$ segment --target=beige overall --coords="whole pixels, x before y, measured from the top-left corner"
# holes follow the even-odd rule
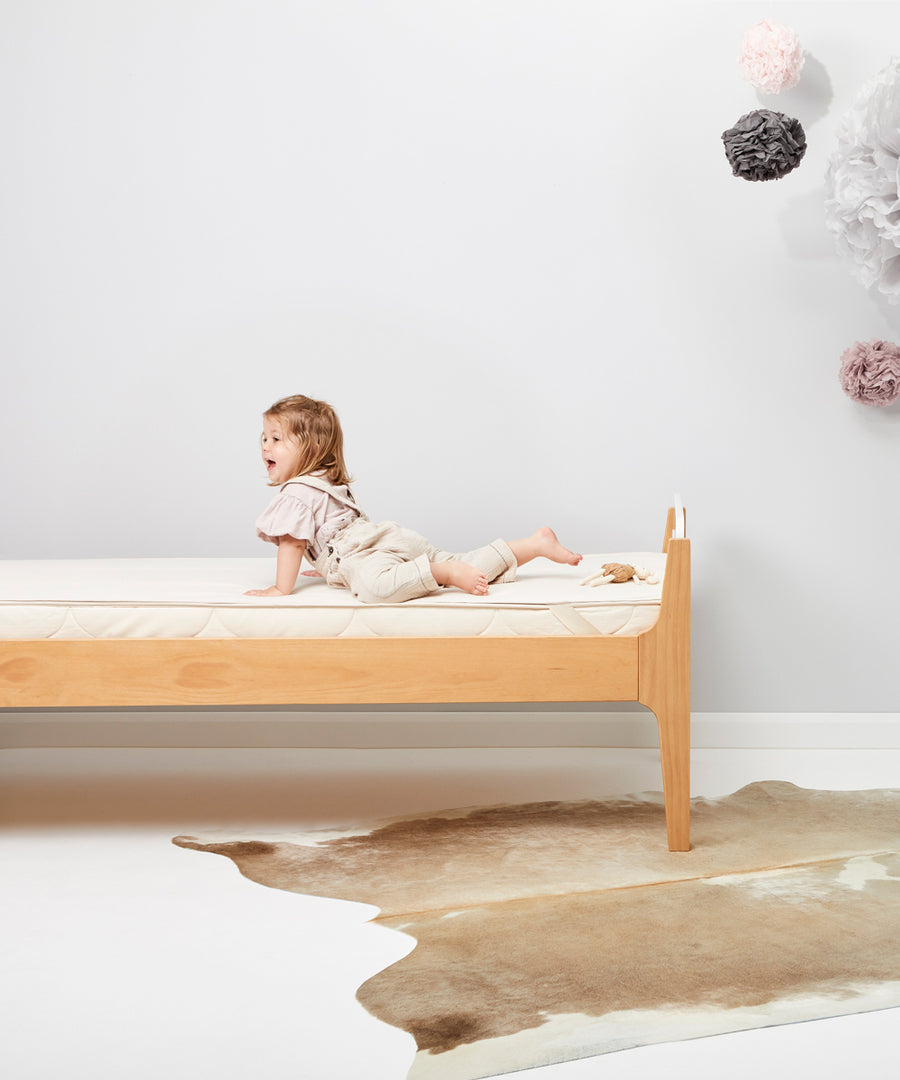
[[[307,475],[287,483],[305,485],[324,491],[337,501],[358,511],[360,516],[333,536],[313,564],[330,586],[349,589],[363,603],[376,604],[396,603],[428,595],[441,589],[431,573],[430,563],[456,560],[474,566],[483,572],[491,583],[515,581],[517,565],[514,555],[503,539],[466,553],[449,553],[436,548],[418,533],[392,522],[373,523],[356,503],[320,477]]]

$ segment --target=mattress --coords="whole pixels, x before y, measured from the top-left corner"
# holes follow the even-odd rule
[[[409,636],[494,636],[599,634],[632,636],[651,628],[658,617],[666,555],[650,552],[588,555],[577,568],[536,561],[521,568],[517,582],[493,585],[487,597],[475,597],[451,588],[404,604],[368,605],[356,601],[348,591],[327,587],[321,580],[301,577],[294,593],[289,597],[265,598],[243,596],[244,589],[268,587],[275,578],[273,558],[198,558],[10,561],[0,562],[0,639],[348,637]],[[660,578],[656,585],[629,583],[587,587],[580,581],[609,560],[644,566]]]

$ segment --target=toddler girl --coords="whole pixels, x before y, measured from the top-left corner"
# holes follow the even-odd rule
[[[323,577],[330,586],[348,589],[364,603],[395,603],[427,595],[445,587],[455,587],[475,595],[487,595],[489,583],[514,581],[517,567],[539,556],[576,567],[583,557],[563,547],[552,530],[544,526],[525,539],[507,542],[501,539],[465,554],[452,554],[435,548],[424,537],[393,522],[373,523],[356,503],[348,486],[350,480],[343,458],[343,435],[337,415],[328,404],[299,395],[278,400],[263,416],[262,455],[271,486],[279,486],[279,492],[256,522],[258,536],[277,545],[276,584],[264,590],[248,590],[247,596],[285,596],[294,590],[304,556],[316,567],[303,575]]]

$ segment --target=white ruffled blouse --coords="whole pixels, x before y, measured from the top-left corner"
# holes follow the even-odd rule
[[[277,494],[256,521],[257,536],[266,541],[278,544],[280,537],[288,535],[300,540],[306,540],[308,556],[314,561],[334,535],[359,516],[357,511],[339,502],[324,491],[296,484],[292,484]],[[343,494],[348,490],[344,486],[336,489]]]

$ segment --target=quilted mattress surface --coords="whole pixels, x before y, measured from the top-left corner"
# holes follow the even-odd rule
[[[488,597],[475,597],[451,588],[401,605],[364,605],[346,591],[329,587],[319,580],[303,577],[290,597],[264,598],[243,596],[245,589],[267,587],[274,579],[274,558],[198,558],[10,561],[0,562],[0,638],[12,639],[170,637],[286,637],[381,636],[638,634],[652,626],[658,616],[666,556],[654,552],[590,554],[578,568],[558,566],[540,559],[521,568],[517,582],[492,586]],[[591,587],[580,585],[581,580],[611,560],[645,567],[660,577],[657,585],[626,583]]]

